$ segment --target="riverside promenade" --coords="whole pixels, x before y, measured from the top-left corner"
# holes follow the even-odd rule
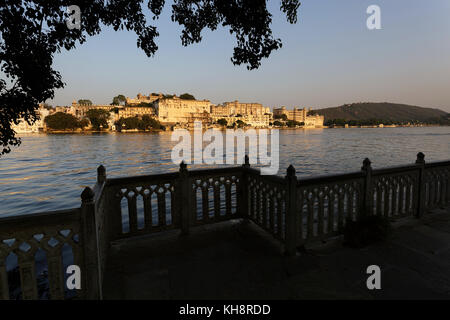
[[[304,251],[293,257],[280,256],[281,246],[253,223],[246,224],[240,221],[225,222],[197,228],[187,239],[174,232],[163,235],[150,236],[114,244],[106,273],[103,298],[111,299],[313,299],[450,299],[450,209],[439,209],[420,220],[408,218],[393,223],[393,231],[388,240],[362,249],[345,248],[342,244],[342,237],[337,237],[325,243],[319,242],[313,243]],[[381,268],[381,290],[368,290],[366,284],[368,276],[366,272],[367,266],[376,264]]]
[[[365,159],[359,171],[334,175],[298,179],[294,166],[288,166],[285,177],[261,175],[259,170],[251,168],[247,156],[242,166],[188,171],[187,165],[181,162],[179,172],[109,179],[103,166],[98,167],[96,186],[82,190],[80,207],[67,210],[0,218],[0,299],[38,299],[44,297],[52,299],[110,299],[119,298],[130,299],[145,298],[164,299],[311,298],[448,298],[450,255],[449,251],[450,161],[426,163],[424,153],[418,153],[414,163],[396,167],[372,169],[370,159]],[[342,248],[342,235],[347,222],[372,215],[383,216],[398,225],[389,241],[361,249]],[[379,265],[382,269],[382,291],[368,291],[365,285],[368,265]],[[81,289],[69,292],[65,284],[66,267],[74,264],[82,270]],[[38,267],[47,271],[38,277]],[[16,268],[9,263],[16,259]]]

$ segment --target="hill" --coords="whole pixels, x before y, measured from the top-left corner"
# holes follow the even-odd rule
[[[348,104],[336,107],[312,110],[314,114],[324,115],[325,119],[325,122],[338,119],[342,119],[347,121],[351,120],[362,121],[377,119],[395,123],[405,122],[418,123],[439,123],[446,124],[450,123],[450,114],[439,109],[426,108],[402,104],[398,104],[385,102],[381,103],[374,103],[368,102],[366,103],[358,103]]]

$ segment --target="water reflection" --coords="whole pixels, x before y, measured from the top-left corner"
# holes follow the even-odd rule
[[[71,135],[67,134],[51,135],[24,135],[22,145],[18,148],[14,148],[12,153],[0,158],[0,215],[20,214],[80,206],[79,196],[84,186],[92,186],[95,182],[96,168],[101,164],[105,165],[109,177],[149,174],[175,171],[179,168],[171,162],[171,151],[176,142],[171,142],[171,132],[152,134],[109,134]],[[286,130],[280,132],[280,167],[279,174],[283,175],[290,163],[294,165],[300,178],[312,175],[319,175],[359,170],[363,159],[368,156],[372,161],[374,168],[415,162],[417,151],[425,152],[427,161],[450,159],[450,127],[432,127],[425,128],[340,129]],[[189,167],[206,168],[206,164]]]

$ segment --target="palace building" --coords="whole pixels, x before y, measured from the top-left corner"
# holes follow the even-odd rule
[[[163,97],[153,102],[155,113],[159,121],[163,123],[188,123],[196,120],[195,114],[199,115],[200,119],[199,121],[203,121],[205,113],[209,113],[210,111],[211,102],[208,100],[191,100],[181,99],[176,96],[169,98]]]
[[[305,123],[305,127],[322,127],[324,122],[324,117],[320,115],[311,115],[307,114],[311,111],[311,108],[307,109],[305,108],[299,109],[301,108],[293,108],[293,110],[288,110],[284,107],[274,109],[273,114],[275,118],[286,115],[287,119]]]
[[[136,98],[126,98],[126,105],[137,105],[142,103],[146,103],[150,104],[161,98],[163,98],[163,96],[161,93],[155,94],[157,93],[152,93],[147,96],[143,95],[140,93],[139,92]]]
[[[211,106],[211,116],[214,122],[220,119],[224,119],[228,122],[229,126],[239,120],[243,121],[246,124],[255,127],[268,127],[272,119],[272,114],[269,107],[265,107],[261,104],[257,103],[240,103],[241,102],[237,101],[232,102],[226,102],[221,105]]]
[[[12,129],[17,133],[36,133],[45,130],[45,125],[44,118],[50,114],[50,111],[47,109],[41,104],[40,104],[38,109],[36,112],[39,117],[31,126],[23,117],[17,125],[13,123],[11,125]]]

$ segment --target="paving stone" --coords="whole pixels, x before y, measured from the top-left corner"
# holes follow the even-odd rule
[[[236,221],[203,227],[195,230],[188,237],[181,237],[175,232],[119,242],[115,243],[113,252],[108,261],[104,286],[104,297],[108,299],[344,299],[450,299],[450,213],[442,213],[435,215],[428,215],[422,219],[403,224],[399,223],[388,240],[362,249],[351,249],[342,246],[342,239],[309,248],[295,257],[284,257],[281,245],[270,236],[253,224],[243,224]],[[366,272],[368,265],[378,265],[381,269],[382,290],[368,290],[366,283],[369,276]]]

